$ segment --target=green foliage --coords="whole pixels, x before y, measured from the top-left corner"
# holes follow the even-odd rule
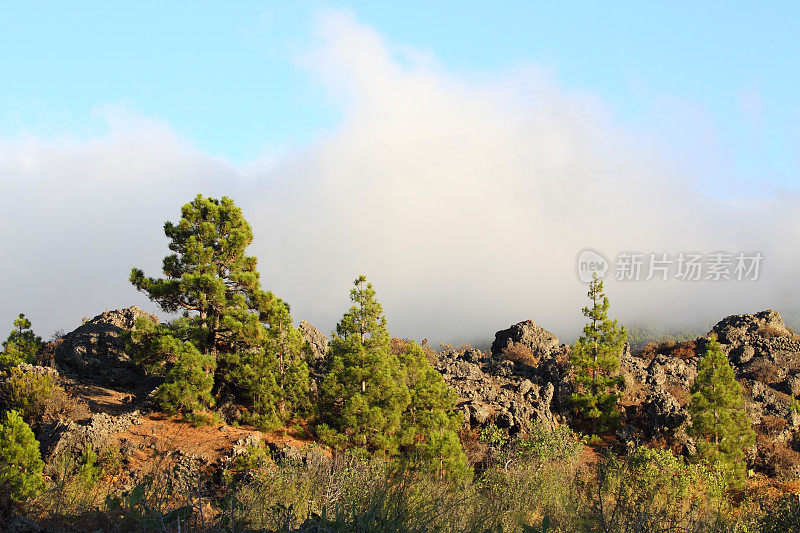
[[[625,328],[619,326],[617,320],[610,320],[608,316],[609,302],[603,291],[603,283],[595,275],[589,286],[588,296],[592,303],[592,307],[584,307],[582,312],[590,321],[583,327],[583,334],[573,347],[570,360],[574,371],[572,380],[575,391],[571,398],[577,413],[591,420],[594,427],[602,430],[614,425],[618,419],[617,403],[620,395],[618,389],[621,384],[621,379],[618,375],[621,354],[626,341]]]
[[[795,395],[791,395],[791,397],[790,410],[796,413],[800,414],[800,403],[798,403],[796,398]]]
[[[0,368],[7,368],[15,366],[22,363],[27,363],[31,364],[35,362],[35,358],[43,346],[42,339],[31,330],[31,322],[24,316],[21,312],[13,324],[15,329],[10,333],[7,339],[2,345],[4,350],[0,355]]]
[[[551,430],[545,427],[543,423],[537,420],[526,434],[519,438],[515,446],[519,453],[524,456],[546,461],[565,461],[572,457],[579,451],[582,441],[581,436],[575,433],[568,425],[557,425]]]
[[[742,481],[746,475],[745,450],[755,443],[755,434],[744,410],[741,387],[735,378],[733,369],[718,343],[712,340],[708,343],[705,353],[698,366],[698,374],[691,389],[692,395],[688,408],[693,422],[688,433],[697,439],[697,453],[700,460],[711,467],[718,468],[733,481]]]
[[[354,281],[350,296],[353,305],[338,324],[328,349],[327,371],[320,388],[320,423],[316,430],[322,440],[335,447],[360,446],[370,451],[394,455],[401,452],[418,463],[435,466],[438,471],[456,475],[466,475],[469,470],[457,433],[459,418],[456,412],[456,396],[446,385],[440,374],[430,366],[422,349],[414,343],[409,343],[398,356],[390,348],[390,338],[381,306],[375,299],[375,291],[362,275]]]
[[[245,453],[236,456],[233,463],[232,470],[247,471],[258,470],[267,465],[269,461],[269,456],[266,449],[262,447],[248,445],[245,449]]]
[[[29,423],[41,420],[48,407],[48,402],[58,388],[51,376],[32,372],[26,372],[17,367],[12,367],[0,385],[0,406],[5,410],[16,410],[21,417]]]
[[[167,312],[184,311],[193,315],[188,319],[193,336],[192,342],[204,353],[233,352],[256,344],[264,334],[259,320],[262,314],[268,314],[279,299],[261,290],[255,257],[245,255],[245,250],[253,240],[251,228],[231,199],[224,197],[219,200],[198,195],[193,201],[183,206],[179,223],[165,222],[164,233],[170,241],[169,247],[174,253],[164,258],[163,271],[166,278],[147,278],[141,270],[133,268],[129,281],[139,290],[145,292]]]
[[[434,466],[439,472],[459,476],[469,475],[470,470],[457,432],[463,419],[463,415],[456,411],[457,393],[448,387],[440,373],[431,367],[422,348],[412,341],[399,356],[410,397],[410,402],[403,412],[401,421],[402,433],[401,441],[403,449],[418,462]]]
[[[600,464],[598,483],[590,510],[591,521],[597,524],[597,531],[618,532],[638,531],[645,532],[700,531],[713,531],[724,502],[724,487],[719,484],[714,476],[698,465],[689,465],[669,451],[641,447],[622,460],[610,455]]]
[[[184,336],[177,334],[175,325],[161,324],[140,316],[136,321],[131,331],[125,333],[126,351],[134,361],[143,366],[149,375],[163,375],[165,371],[165,366],[169,361],[170,350],[176,338],[184,338]]]
[[[483,443],[495,448],[503,448],[509,441],[509,436],[505,431],[499,428],[494,424],[489,424],[481,429],[479,440]]]
[[[0,486],[3,490],[1,499],[5,508],[17,505],[40,492],[43,487],[42,473],[43,467],[38,444],[30,428],[16,411],[11,410],[6,413],[4,422],[0,427]]]
[[[211,395],[213,384],[213,373],[216,367],[216,361],[212,355],[200,353],[192,343],[178,341],[171,337],[164,335],[162,346],[171,358],[175,360],[173,365],[166,373],[165,381],[158,390],[156,395],[159,405],[166,411],[172,413],[178,412],[191,413],[196,409],[206,406],[213,406],[214,401]]]
[[[88,484],[94,484],[99,479],[102,474],[102,468],[99,462],[98,456],[93,447],[90,444],[84,451],[81,456],[78,468],[78,476]]]
[[[268,340],[262,346],[227,356],[225,365],[229,370],[225,379],[238,391],[238,395],[251,409],[251,414],[247,417],[247,421],[263,429],[270,429],[292,418],[294,414],[310,412],[309,368],[305,358],[303,341],[298,330],[292,326],[287,306],[280,306],[272,317],[272,327],[266,332]]]
[[[167,373],[167,382],[162,391],[164,405],[187,410],[195,408],[199,402],[210,405],[209,387],[204,372],[215,369],[213,388],[220,394],[232,394],[252,410],[253,420],[263,426],[289,419],[310,410],[308,371],[299,332],[292,326],[288,304],[261,288],[256,258],[244,254],[253,238],[251,228],[231,199],[224,197],[220,200],[199,196],[182,207],[180,223],[165,222],[164,229],[172,253],[163,260],[164,279],[145,277],[143,271],[133,268],[130,282],[168,312],[183,311],[183,316],[167,326],[139,323],[131,336],[134,357],[152,372],[159,372],[170,360],[176,364]],[[200,353],[213,359],[201,358],[183,348],[179,358],[172,344],[176,342],[191,343]]]
[[[394,454],[398,452],[401,415],[411,400],[402,366],[397,357],[393,356],[389,347],[390,340],[381,306],[375,299],[375,291],[363,275],[355,280],[350,296],[353,305],[338,324],[328,349],[327,371],[320,388],[320,400],[322,425],[318,429],[320,437],[332,446],[341,447],[348,445],[362,446],[370,450]]]

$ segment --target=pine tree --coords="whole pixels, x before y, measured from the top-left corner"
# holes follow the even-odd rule
[[[608,316],[609,302],[603,291],[603,282],[594,276],[589,286],[588,297],[592,303],[592,307],[583,307],[582,314],[590,320],[583,328],[583,334],[573,347],[570,360],[573,368],[573,389],[572,400],[578,414],[590,419],[594,430],[604,430],[616,423],[618,418],[617,403],[619,398],[618,387],[621,381],[617,374],[620,362],[620,356],[626,342],[626,333],[624,327],[619,326],[617,320],[610,320]]]
[[[441,375],[428,363],[424,351],[414,342],[407,342],[399,352],[393,352],[381,305],[375,300],[375,291],[363,275],[356,279],[350,296],[354,305],[343,317],[332,337],[327,356],[327,370],[320,388],[320,424],[317,429],[322,440],[336,447],[356,446],[388,455],[402,454],[411,459],[414,466],[433,467],[438,473],[453,476],[467,475],[470,470],[457,433],[462,417],[456,408],[457,394],[448,388]]]
[[[175,383],[188,381],[201,384],[197,368],[216,369],[214,387],[218,394],[231,394],[243,401],[259,415],[272,419],[275,412],[285,421],[308,407],[308,371],[299,334],[292,325],[288,304],[261,288],[256,257],[244,255],[253,238],[251,228],[231,199],[224,197],[220,200],[199,196],[182,207],[180,223],[165,222],[164,229],[172,253],[163,260],[164,278],[149,278],[139,269],[132,269],[130,281],[139,290],[144,292],[167,312],[183,311],[183,316],[166,327],[143,324],[140,333],[132,335],[135,357],[152,370],[162,368],[170,352],[164,349],[175,341],[188,342],[213,359],[199,358],[187,351],[174,362],[172,379]],[[169,388],[171,398],[185,387],[176,385]],[[198,400],[205,398],[205,384],[203,380]],[[282,364],[271,364],[273,358]]]
[[[170,241],[169,247],[174,253],[163,259],[163,271],[166,278],[147,278],[140,269],[132,269],[130,281],[139,290],[144,292],[166,312],[185,311],[189,330],[195,335],[191,342],[205,353],[231,352],[257,344],[263,331],[259,318],[279,302],[272,294],[261,290],[256,258],[245,254],[245,250],[251,243],[253,238],[250,226],[243,217],[240,209],[227,196],[219,200],[198,195],[192,202],[183,206],[179,223],[165,222],[164,232]]]
[[[703,462],[719,469],[734,482],[741,481],[746,473],[745,460],[745,449],[753,445],[755,441],[755,434],[744,411],[741,387],[735,378],[733,369],[718,343],[714,339],[707,344],[704,356],[698,366],[698,374],[691,389],[692,396],[688,408],[692,422],[689,432],[690,436],[697,438],[697,457]]]
[[[363,275],[356,279],[350,295],[353,305],[338,324],[329,346],[326,372],[320,388],[321,423],[318,428],[319,436],[330,445],[341,448],[347,445],[363,446],[369,450],[394,454],[398,451],[402,413],[411,401],[401,365],[390,349],[390,340],[381,306],[375,299],[375,291]]]
[[[41,349],[43,345],[42,339],[31,330],[31,322],[26,317],[21,312],[13,324],[15,329],[10,333],[7,339],[3,344],[4,351],[0,355],[0,367],[8,368],[23,363],[33,363],[37,354]]]
[[[4,422],[0,426],[0,486],[3,490],[0,499],[4,511],[23,502],[28,498],[39,493],[43,486],[42,474],[43,468],[39,447],[32,431],[16,411],[6,411]]]
[[[192,343],[187,341],[182,342],[175,339],[171,336],[165,336],[160,339],[160,347],[174,362],[166,373],[165,380],[158,390],[156,396],[160,406],[166,411],[172,413],[180,412],[190,414],[202,407],[212,407],[214,403],[211,392],[213,385],[213,375],[216,365],[213,355],[200,353]]]
[[[422,348],[413,341],[405,346],[399,357],[406,378],[406,382],[410,395],[410,401],[402,416],[402,439],[403,447],[417,462],[434,466],[438,472],[458,476],[468,475],[470,469],[457,432],[463,420],[463,415],[457,411],[456,406],[458,399],[457,393],[448,387],[440,373],[431,367]]]

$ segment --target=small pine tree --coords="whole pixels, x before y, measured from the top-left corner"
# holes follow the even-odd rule
[[[464,416],[456,410],[458,394],[448,387],[440,373],[430,366],[422,348],[411,341],[400,354],[399,358],[405,374],[410,395],[410,402],[402,416],[402,443],[407,453],[420,463],[434,466],[438,472],[456,476],[469,475],[470,469],[457,432]]]
[[[34,363],[36,357],[43,345],[42,339],[31,330],[31,322],[26,317],[21,312],[13,324],[14,328],[7,339],[3,344],[4,351],[0,354],[0,366],[7,368],[23,363]]]
[[[375,299],[375,291],[363,275],[356,279],[350,297],[354,305],[343,317],[333,334],[328,353],[327,370],[320,388],[320,412],[322,422],[317,429],[321,438],[330,445],[341,448],[347,445],[363,446],[369,450],[395,454],[398,449],[402,413],[411,401],[401,365],[390,349],[390,340],[381,306]]]
[[[745,459],[745,450],[755,443],[755,434],[744,410],[741,387],[735,378],[734,371],[718,343],[713,340],[708,343],[703,357],[698,366],[698,374],[691,389],[692,396],[688,408],[692,421],[689,434],[697,439],[697,454],[699,459],[706,464],[720,469],[723,474],[735,483],[743,480],[746,473]]]
[[[161,341],[161,347],[175,363],[166,372],[165,381],[159,388],[156,394],[157,401],[164,410],[171,413],[191,413],[202,406],[214,406],[214,401],[210,393],[214,383],[213,378],[216,362],[212,355],[201,353],[192,343],[179,341],[166,335]]]
[[[583,328],[583,334],[573,347],[570,360],[574,371],[573,376],[574,393],[571,398],[578,414],[590,419],[594,430],[604,430],[615,424],[618,418],[617,404],[619,397],[618,388],[622,380],[617,374],[620,363],[620,356],[626,342],[626,332],[624,327],[619,326],[617,320],[610,320],[608,316],[609,302],[603,291],[603,282],[595,275],[589,286],[588,297],[592,303],[592,307],[583,307],[582,314],[590,320]]]
[[[15,410],[6,411],[5,420],[0,427],[0,486],[3,490],[0,499],[2,503],[2,511],[7,512],[22,503],[28,498],[34,496],[40,492],[43,486],[42,472],[43,468],[38,442],[29,426],[22,419]]]
[[[279,406],[282,391],[276,381],[276,376],[278,372],[278,363],[273,350],[263,348],[232,355],[228,358],[227,363],[230,369],[225,380],[232,385],[237,392],[237,396],[243,401],[252,412],[245,420],[263,430],[271,430],[278,426],[281,421]]]

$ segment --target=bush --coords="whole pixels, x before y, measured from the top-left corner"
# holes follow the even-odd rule
[[[581,446],[581,437],[568,426],[562,425],[555,426],[552,430],[547,429],[538,419],[527,434],[520,438],[516,444],[516,449],[524,456],[543,461],[566,461],[575,456]]]
[[[208,354],[202,354],[189,342],[181,342],[173,339],[170,349],[177,359],[173,366],[166,372],[165,382],[158,390],[156,396],[160,406],[169,413],[190,413],[204,405],[213,405],[213,399],[211,395],[213,384],[213,373],[216,367],[215,356]]]
[[[770,505],[766,506],[759,523],[759,531],[762,533],[787,533],[800,531],[800,495],[794,494],[789,495]]]
[[[16,411],[11,410],[6,413],[5,420],[0,427],[0,486],[2,490],[0,498],[2,511],[8,511],[40,492],[43,486],[42,473],[44,466],[40,455],[39,444],[30,428]]]
[[[680,458],[675,457],[669,450],[658,450],[641,447],[623,460],[609,455],[600,465],[597,489],[590,510],[591,521],[595,523],[601,532],[634,531],[639,532],[708,531],[701,522],[714,523],[713,503],[723,498],[723,491],[716,478],[697,465],[688,465]]]
[[[0,405],[6,410],[14,410],[29,423],[41,420],[48,410],[54,410],[57,402],[55,400],[64,399],[66,395],[60,387],[56,385],[52,376],[30,372],[26,372],[17,367],[10,369],[6,378],[0,385]]]

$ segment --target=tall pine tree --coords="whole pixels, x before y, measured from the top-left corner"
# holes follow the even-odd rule
[[[186,366],[168,372],[166,385],[173,384],[164,394],[164,398],[197,394],[197,400],[205,403],[207,383],[198,373],[199,369],[209,373],[216,368],[215,390],[220,394],[229,392],[245,402],[256,418],[266,418],[271,422],[290,418],[301,409],[308,409],[308,370],[299,334],[292,325],[288,304],[261,288],[256,258],[244,253],[253,240],[251,228],[234,202],[226,196],[219,200],[198,195],[193,201],[183,206],[179,223],[165,222],[164,229],[172,254],[163,259],[164,278],[145,277],[141,269],[133,268],[129,279],[137,289],[146,293],[167,312],[183,311],[183,316],[166,328],[146,327],[140,338],[140,359],[151,368],[159,368],[158,354],[170,355],[159,347],[175,345],[171,340],[162,341],[158,338],[166,334],[182,342],[189,342],[203,354],[212,358],[198,357],[187,348],[181,351],[182,357],[173,358],[175,364]],[[180,401],[182,406],[197,403]],[[160,350],[153,356],[152,349]]]
[[[742,481],[746,472],[745,460],[745,450],[754,444],[755,434],[744,411],[741,387],[736,380],[733,369],[718,343],[714,339],[707,344],[704,356],[698,366],[698,374],[691,389],[692,395],[688,408],[692,421],[689,434],[697,439],[697,448],[698,458],[708,465],[718,468],[734,482]]]
[[[621,380],[618,374],[620,359],[627,337],[624,327],[619,326],[617,320],[610,320],[608,316],[609,302],[603,291],[603,282],[595,275],[589,286],[588,297],[591,301],[591,307],[584,307],[582,313],[590,321],[583,327],[583,334],[573,347],[570,360],[573,368],[572,380],[574,391],[571,398],[578,414],[589,419],[594,430],[604,430],[616,423],[618,417],[617,404],[619,397],[618,388]]]

